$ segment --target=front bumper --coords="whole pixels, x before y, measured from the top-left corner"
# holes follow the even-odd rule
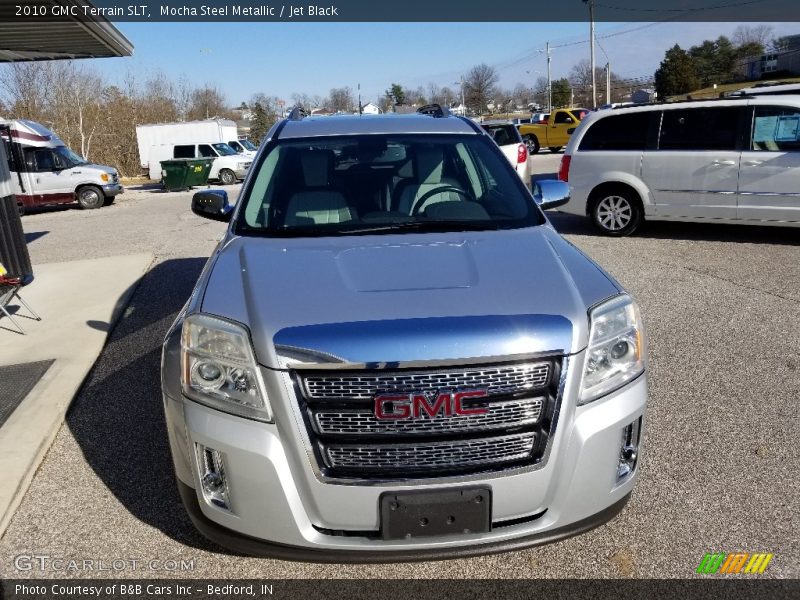
[[[124,189],[122,185],[118,183],[108,184],[102,186],[102,189],[105,196],[115,196],[124,192]]]
[[[648,393],[645,374],[625,387],[594,403],[577,408],[573,402],[580,377],[569,377],[563,393],[561,412],[549,457],[543,467],[465,477],[454,477],[438,482],[372,482],[360,484],[330,483],[321,479],[303,445],[302,427],[289,412],[276,414],[278,424],[264,424],[222,413],[184,398],[164,397],[170,443],[183,502],[197,528],[213,541],[240,552],[297,560],[343,562],[373,562],[455,557],[503,551],[546,543],[583,532],[608,521],[622,509],[637,479],[639,468],[619,483],[616,478],[624,427],[643,417]],[[465,534],[386,541],[380,537],[379,497],[383,492],[448,488],[466,485],[491,486],[493,499],[492,530],[484,534]],[[197,443],[222,452],[230,494],[231,512],[209,504],[198,490],[199,471],[194,450]],[[279,376],[267,384],[270,397],[290,397]]]
[[[249,168],[246,168],[242,169],[238,169],[234,170],[235,175],[237,179],[241,179],[240,180],[245,178],[248,172]]]

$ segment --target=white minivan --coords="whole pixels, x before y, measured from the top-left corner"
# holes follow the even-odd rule
[[[589,217],[602,233],[615,236],[632,234],[645,219],[768,225],[800,226],[800,95],[789,94],[648,105],[590,113],[573,134],[561,162],[558,178],[570,184],[571,200],[559,210]]]

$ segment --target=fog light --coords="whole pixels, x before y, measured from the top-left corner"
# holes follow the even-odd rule
[[[622,431],[622,441],[617,471],[617,483],[620,483],[631,475],[635,470],[638,458],[640,436],[642,419],[640,416],[637,420],[627,425]]]
[[[200,444],[196,444],[196,452],[200,475],[201,490],[205,501],[221,509],[230,510],[229,491],[224,469],[223,455],[218,451]]]

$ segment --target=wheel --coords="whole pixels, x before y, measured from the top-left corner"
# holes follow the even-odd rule
[[[591,218],[596,227],[604,234],[617,237],[630,235],[640,226],[643,216],[643,212],[639,198],[632,191],[622,190],[608,190],[598,196],[591,208]]]
[[[539,152],[540,146],[539,142],[536,136],[532,134],[524,135],[524,141],[527,147],[529,154],[535,154]]]
[[[104,199],[104,206],[108,206],[114,203],[115,199],[115,196],[106,196]]]
[[[100,189],[93,186],[85,186],[87,187],[80,188],[77,193],[77,200],[81,207],[85,209],[96,209],[102,207],[105,201],[104,195]]]
[[[17,207],[18,213],[20,217],[24,216],[25,212],[25,207],[23,204],[19,203],[18,202]]]
[[[232,185],[236,183],[236,178],[234,172],[228,169],[222,169],[219,173],[219,178],[222,185]]]
[[[551,153],[557,153],[563,148],[560,146],[550,146],[549,149]]]

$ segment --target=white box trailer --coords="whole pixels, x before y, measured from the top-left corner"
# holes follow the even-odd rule
[[[156,160],[163,160],[174,157],[151,156],[154,148],[162,148],[166,146],[184,144],[202,144],[227,143],[238,139],[236,122],[226,119],[210,119],[206,120],[182,122],[178,123],[146,124],[136,126],[137,140],[141,168],[150,172],[152,163]]]

